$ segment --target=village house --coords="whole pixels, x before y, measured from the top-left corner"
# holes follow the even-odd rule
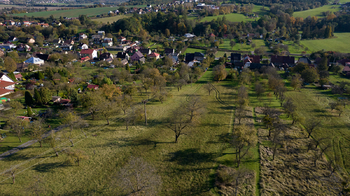
[[[99,85],[89,84],[88,83],[87,89],[96,90],[99,88]]]
[[[113,46],[113,41],[108,39],[106,39],[102,41],[102,46],[104,47],[109,46]]]
[[[44,64],[44,60],[43,60],[39,58],[32,57],[23,62],[29,64],[43,65]]]
[[[143,48],[139,50],[142,54],[147,55],[151,54],[152,53],[150,49],[146,48]]]
[[[29,45],[21,43],[22,44],[20,44],[16,47],[17,49],[17,51],[24,52],[24,51],[28,52],[31,51],[31,47]]]
[[[80,51],[80,56],[81,58],[85,57],[89,57],[91,59],[97,58],[98,57],[97,52],[96,50],[92,49],[84,49]]]
[[[124,52],[118,52],[116,56],[116,58],[118,58],[122,60],[124,59],[129,60],[130,57],[129,57],[128,53]]]
[[[26,41],[26,43],[32,44],[35,43],[35,39],[33,38],[27,38]]]
[[[78,46],[79,49],[83,50],[84,49],[88,49],[89,48],[87,44],[82,43],[81,42]]]
[[[39,58],[45,61],[49,61],[48,60],[50,56],[49,54],[44,54],[38,53],[35,55],[38,59]]]
[[[70,39],[66,40],[65,39],[64,44],[70,45],[73,45],[74,44],[74,40]]]
[[[160,57],[160,54],[153,52],[150,54],[146,56],[149,58],[155,58],[157,61]]]
[[[138,61],[142,58],[144,58],[143,54],[139,51],[135,52],[130,58],[130,61],[133,62]]]
[[[59,47],[64,51],[71,51],[73,49],[73,45],[67,44],[63,44]]]
[[[6,51],[11,50],[16,48],[16,45],[15,45],[11,43],[9,44],[0,44],[0,49],[4,49]]]
[[[11,80],[8,76],[3,73],[0,73],[0,97],[1,97],[11,94],[13,91],[14,93],[15,86],[15,82]]]
[[[79,36],[79,40],[87,39],[89,37],[84,33],[80,33]]]

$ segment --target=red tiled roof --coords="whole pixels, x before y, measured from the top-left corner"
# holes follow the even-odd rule
[[[13,90],[5,89],[0,89],[0,96],[7,93],[12,92],[13,92]]]
[[[82,49],[80,53],[83,54],[91,54],[95,51],[92,49],[83,49],[83,51]]]
[[[16,74],[15,76],[16,80],[17,78],[21,78],[24,77],[20,74]]]
[[[13,82],[1,81],[0,79],[0,88],[3,88],[16,84]]]
[[[87,87],[87,88],[92,89],[98,88],[100,86],[98,85],[89,84]]]
[[[350,67],[349,66],[345,66],[343,70],[343,72],[349,72],[350,71]]]
[[[154,52],[150,54],[149,57],[158,57],[159,55],[160,54]]]

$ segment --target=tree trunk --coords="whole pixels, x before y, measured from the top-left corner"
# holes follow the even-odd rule
[[[42,140],[39,141],[40,147],[42,147]]]
[[[129,124],[130,123],[126,122],[126,130],[128,130]]]
[[[18,138],[20,142],[21,144],[22,142],[21,137],[19,135]]]
[[[144,102],[144,111],[145,121],[145,125],[147,125],[147,117],[146,106],[146,102]]]
[[[74,143],[73,143],[72,139],[69,138],[69,140],[72,145],[72,147],[74,147]]]
[[[56,156],[58,157],[59,155],[57,151],[55,151]]]
[[[13,184],[15,184],[15,175],[13,173],[12,176]]]
[[[107,125],[110,125],[108,117],[106,117],[107,123]]]
[[[175,143],[179,142],[178,141],[178,139],[180,135],[176,134],[175,135]]]

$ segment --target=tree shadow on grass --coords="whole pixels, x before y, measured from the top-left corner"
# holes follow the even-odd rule
[[[199,149],[192,148],[191,149],[181,150],[175,152],[168,155],[169,157],[168,161],[173,162],[175,162],[180,165],[195,165],[201,163],[208,162],[212,162],[216,159],[215,158],[214,154],[210,153],[202,153],[197,150]]]
[[[45,172],[50,172],[55,169],[58,168],[68,167],[68,165],[61,163],[45,163],[41,164],[34,166],[34,170],[36,170],[36,171],[44,173]]]

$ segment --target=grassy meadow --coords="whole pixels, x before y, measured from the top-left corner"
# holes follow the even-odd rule
[[[336,51],[346,53],[350,53],[350,47],[349,49],[350,41],[350,33],[334,33],[334,38],[327,39],[311,40],[302,40],[300,43],[309,49],[309,52],[320,51],[318,50],[332,51]]]
[[[92,19],[92,21],[94,21],[103,23],[107,24],[105,23],[112,23],[118,21],[120,19],[126,18],[132,16],[130,15],[118,15],[116,16],[108,17],[100,18]]]
[[[332,12],[336,12],[340,10],[340,5],[324,5],[324,6],[313,9],[306,10],[302,11],[294,12],[293,15],[295,17],[299,17],[304,18],[316,16],[319,18],[323,18],[325,16],[321,13],[329,11]]]

